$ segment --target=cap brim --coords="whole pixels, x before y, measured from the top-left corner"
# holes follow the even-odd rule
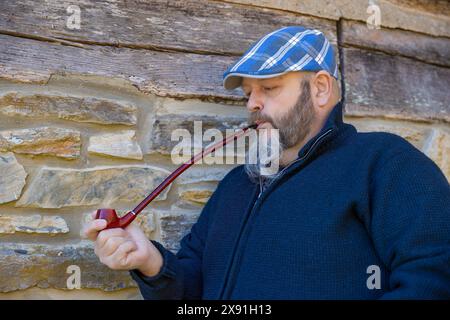
[[[226,90],[232,90],[238,88],[242,83],[242,78],[247,77],[245,78],[249,78],[266,79],[276,77],[286,73],[290,71],[286,71],[284,72],[275,74],[261,75],[252,75],[241,73],[231,73],[226,76],[223,81],[223,85]]]
[[[242,80],[242,76],[238,76],[233,74],[228,74],[223,81],[223,85],[226,90],[232,90],[237,88],[241,86]]]

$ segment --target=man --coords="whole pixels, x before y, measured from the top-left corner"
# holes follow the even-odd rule
[[[358,133],[352,125],[344,123],[337,80],[338,74],[333,49],[321,32],[300,27],[287,27],[270,33],[254,44],[224,75],[224,88],[233,89],[240,86],[248,98],[247,106],[251,122],[259,123],[258,128],[279,129],[280,142],[284,148],[280,160],[281,168],[275,176],[264,177],[249,165],[239,166],[230,171],[220,183],[188,235],[182,238],[180,251],[175,256],[156,241],[149,241],[135,224],[127,228],[101,231],[105,226],[105,220],[95,220],[86,227],[84,234],[95,242],[95,251],[102,262],[111,268],[130,270],[145,299],[356,299],[450,298],[450,187],[444,175],[432,161],[401,137],[386,133]]]

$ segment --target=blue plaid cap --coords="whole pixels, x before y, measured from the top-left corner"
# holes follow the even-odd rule
[[[333,48],[322,32],[314,29],[310,29],[299,26],[288,26],[280,29],[268,34],[256,42],[245,52],[243,56],[226,71],[223,76],[223,84],[225,88],[229,90],[234,89],[240,86],[242,81],[242,77],[261,78],[269,78],[281,75],[291,71],[316,71],[325,70],[338,80],[338,72]]]

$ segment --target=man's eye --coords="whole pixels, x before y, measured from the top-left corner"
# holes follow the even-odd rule
[[[264,90],[267,91],[271,91],[277,88],[276,86],[272,87],[264,87]]]

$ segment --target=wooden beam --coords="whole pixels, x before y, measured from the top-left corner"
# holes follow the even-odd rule
[[[433,37],[418,33],[403,30],[383,28],[379,29],[369,29],[366,24],[353,21],[346,21],[344,20],[342,24],[342,44],[364,48],[373,49],[395,55],[399,55],[408,57],[430,63],[450,67],[450,39],[442,37]]]
[[[450,69],[420,62],[407,58],[352,48],[343,48],[343,54],[345,69],[346,101],[346,115],[381,117],[422,121],[437,121],[450,122],[450,106],[448,102],[448,88],[450,88]]]
[[[269,32],[287,25],[302,25],[316,28],[324,32],[333,44],[336,44],[336,26],[334,21],[325,19],[236,4],[230,4],[204,0],[178,0],[174,1],[156,0],[99,1],[95,0],[74,1],[80,7],[80,29],[70,30],[66,25],[70,14],[66,10],[69,3],[62,1],[24,0],[0,1],[0,33],[40,38],[45,38],[55,41],[59,39],[67,41],[69,45],[74,43],[97,44],[122,47],[152,49],[153,50],[190,52],[202,54],[241,55],[254,42]]]
[[[101,46],[87,45],[87,49],[4,35],[0,35],[0,42],[2,46],[0,53],[0,78],[19,82],[34,83],[46,83],[53,74],[66,75],[93,75],[108,78],[123,79],[129,81],[142,92],[179,98],[199,98],[211,100],[219,99],[243,101],[243,94],[237,89],[230,92],[222,88],[222,75],[226,68],[235,61],[236,57],[206,55],[179,53],[172,53]]]
[[[441,36],[450,38],[450,2],[446,0],[378,0],[374,1],[362,0],[267,0],[215,0],[220,2],[245,4],[250,6],[276,9],[291,13],[297,13],[330,19],[338,21],[341,18],[360,21],[366,23],[367,19],[374,13],[368,9],[371,4],[379,6],[381,17],[381,27],[396,28],[423,33],[435,36]]]

